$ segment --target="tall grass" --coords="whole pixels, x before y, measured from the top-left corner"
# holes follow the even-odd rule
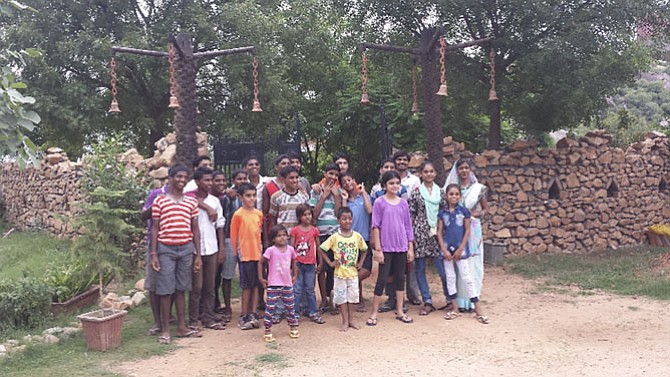
[[[70,249],[71,242],[66,239],[57,239],[43,233],[14,231],[6,238],[1,240],[0,245],[0,280],[12,280],[23,277],[36,277],[43,276],[46,269],[49,265],[65,263]]]
[[[522,256],[510,258],[507,262],[507,269],[514,273],[531,278],[546,278],[545,284],[552,285],[576,285],[585,290],[600,290],[622,295],[638,295],[665,300],[670,300],[670,266],[659,266],[659,258],[668,249],[642,247],[640,248],[630,248],[585,254],[550,254]]]

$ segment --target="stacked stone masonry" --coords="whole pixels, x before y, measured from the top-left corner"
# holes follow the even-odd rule
[[[66,153],[61,148],[49,148],[39,167],[31,166],[21,169],[16,163],[10,162],[3,163],[0,173],[0,208],[4,206],[4,217],[19,229],[40,229],[58,236],[73,237],[78,234],[71,221],[81,210],[79,204],[84,198],[80,187],[84,171],[82,163],[70,161]],[[128,169],[134,169],[143,172],[153,179],[154,186],[157,187],[166,182],[168,167],[175,163],[176,147],[176,138],[174,132],[155,142],[156,150],[152,157],[144,159],[135,149],[131,149],[119,156],[120,161],[123,161]],[[208,155],[207,133],[197,133],[198,151],[199,155]]]
[[[537,142],[520,140],[500,151],[488,151],[475,155],[449,137],[444,140],[445,167],[449,169],[458,158],[467,157],[473,160],[478,179],[489,187],[489,213],[484,220],[486,242],[507,244],[507,253],[515,254],[553,252],[580,252],[645,244],[645,229],[651,225],[670,222],[670,156],[668,137],[657,133],[649,133],[643,141],[633,144],[625,150],[611,146],[611,136],[595,130],[579,140],[565,139],[558,142],[555,149],[537,149]],[[51,147],[39,168],[31,167],[22,170],[12,163],[3,163],[0,175],[0,204],[4,206],[6,219],[21,229],[38,228],[63,237],[77,234],[68,221],[78,213],[77,203],[83,200],[80,187],[83,170],[81,164],[70,162],[62,150]],[[119,157],[130,167],[143,170],[159,185],[167,176],[167,167],[174,162],[174,135],[168,135],[156,143],[157,150],[152,158],[144,159],[132,149]],[[206,135],[200,135],[201,154],[206,154]],[[416,166],[421,159],[417,154],[410,165]]]
[[[472,158],[479,181],[489,188],[489,213],[484,220],[486,242],[506,244],[507,253],[518,254],[553,252],[585,252],[602,249],[638,245],[646,242],[645,230],[650,225],[666,223],[670,220],[670,155],[668,138],[662,134],[650,131],[643,141],[633,144],[625,150],[611,146],[612,137],[602,131],[594,131],[577,140],[567,138],[559,141],[554,149],[537,149],[537,142],[519,140],[500,151],[487,150],[477,156],[465,150],[463,144],[455,142],[448,136],[444,141],[445,168],[449,169],[455,161],[462,157]]]
[[[20,229],[40,229],[59,236],[73,236],[77,233],[69,220],[76,216],[80,210],[77,204],[81,202],[83,198],[80,188],[81,178],[84,174],[81,163],[70,162],[64,151],[59,148],[49,148],[45,157],[39,167],[28,167],[21,169],[14,163],[3,163],[0,175],[0,205],[4,206],[5,218]]]

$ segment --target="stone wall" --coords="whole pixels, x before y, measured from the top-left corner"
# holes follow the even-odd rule
[[[486,151],[476,156],[449,137],[444,140],[445,165],[448,170],[459,157],[472,157],[478,179],[489,187],[489,213],[484,220],[486,241],[506,244],[508,253],[574,252],[636,245],[646,242],[645,229],[650,225],[670,222],[670,155],[668,138],[659,133],[649,133],[644,141],[633,144],[625,150],[611,146],[611,136],[597,130],[578,140],[566,139],[559,141],[555,149],[538,149],[536,142],[520,140],[500,151]],[[67,221],[78,213],[77,203],[81,201],[80,182],[83,172],[81,164],[69,161],[65,153],[56,148],[50,148],[40,168],[31,167],[21,170],[13,163],[4,163],[0,175],[0,205],[5,206],[5,217],[19,228],[40,228],[57,235],[73,236],[76,232]],[[132,149],[120,156],[127,166],[145,171],[159,185],[167,176],[167,167],[174,162],[175,142],[173,135],[169,135],[157,142],[155,156],[145,159]],[[207,137],[199,135],[200,153],[206,153]],[[416,166],[420,159],[414,158],[412,165]]]
[[[58,236],[74,237],[77,233],[70,220],[80,212],[79,203],[84,199],[80,189],[81,179],[84,175],[83,165],[69,160],[65,152],[59,148],[49,148],[39,167],[28,166],[21,170],[16,163],[3,163],[0,172],[0,206],[4,208],[4,217],[19,229],[40,229]],[[135,149],[131,149],[119,156],[119,160],[125,163],[127,169],[135,169],[153,178],[155,187],[162,185],[167,178],[168,167],[175,163],[176,139],[174,132],[156,142],[156,150],[152,157],[145,159]],[[208,155],[207,133],[198,133],[197,140],[199,145],[198,154]]]
[[[77,215],[80,210],[77,205],[83,198],[80,188],[81,177],[84,175],[81,163],[70,162],[65,152],[58,148],[49,148],[45,157],[41,163],[40,167],[28,167],[21,169],[14,163],[3,163],[0,175],[0,205],[4,206],[5,218],[20,229],[40,229],[59,236],[73,236],[77,233],[68,220]]]
[[[632,145],[625,150],[611,146],[611,136],[595,130],[579,140],[561,139],[555,149],[537,149],[537,142],[519,140],[500,151],[486,151],[479,155],[474,155],[448,137],[444,143],[445,167],[450,168],[459,157],[472,158],[478,180],[489,187],[489,213],[485,220],[485,238],[487,242],[507,244],[507,253],[577,252],[636,245],[646,242],[645,230],[648,226],[670,221],[670,155],[668,138],[663,134],[652,132],[646,135],[646,139]]]

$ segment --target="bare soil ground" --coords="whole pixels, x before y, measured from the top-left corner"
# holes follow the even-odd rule
[[[397,375],[418,376],[564,376],[670,376],[670,302],[602,294],[583,294],[577,289],[539,290],[537,282],[509,274],[499,268],[487,268],[483,296],[483,306],[492,323],[482,326],[470,314],[449,322],[444,320],[440,311],[420,318],[418,306],[410,306],[410,314],[416,321],[412,324],[404,324],[394,319],[392,312],[379,315],[379,323],[375,328],[363,325],[368,313],[356,313],[362,329],[339,332],[340,318],[325,314],[326,324],[318,325],[305,320],[301,322],[300,339],[289,339],[286,321],[273,328],[277,343],[268,345],[262,341],[263,330],[240,331],[232,322],[226,331],[206,330],[203,338],[178,340],[181,348],[165,356],[121,364],[114,371],[129,376],[330,376],[339,377],[352,375],[367,376]],[[437,277],[433,277],[433,296],[437,304],[444,304],[438,293]],[[368,286],[365,292],[368,298],[372,289]]]

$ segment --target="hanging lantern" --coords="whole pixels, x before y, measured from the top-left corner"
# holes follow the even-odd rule
[[[110,63],[111,69],[111,81],[112,99],[110,107],[108,112],[113,113],[117,113],[121,112],[118,103],[117,99],[116,76],[116,64],[115,59],[113,56]]]
[[[172,44],[169,44],[168,53],[170,68],[170,95],[168,108],[179,108],[179,103],[176,94],[175,72],[174,63],[175,56],[174,53],[174,48]]]
[[[495,79],[495,52],[493,48],[491,48],[490,53],[490,84],[489,101],[495,101],[499,100],[499,99],[496,92],[495,85],[496,84]]]
[[[411,109],[412,114],[413,113],[417,113],[419,112],[419,108],[417,92],[417,82],[416,73],[417,67],[415,62],[412,69],[413,92],[413,101]]]
[[[365,51],[362,56],[362,95],[360,103],[366,105],[370,103],[369,97],[367,91],[368,70],[367,69],[367,57]]]
[[[435,94],[442,96],[448,96],[448,93],[446,77],[445,61],[446,45],[446,41],[443,35],[440,39],[440,64],[441,78],[440,82],[441,84],[437,93]]]
[[[260,112],[264,111],[262,110],[260,102],[258,98],[258,69],[257,71],[258,63],[256,57],[254,57],[253,60],[252,64],[253,70],[253,80],[254,90],[253,88],[254,97],[252,109],[251,111],[254,112]]]

